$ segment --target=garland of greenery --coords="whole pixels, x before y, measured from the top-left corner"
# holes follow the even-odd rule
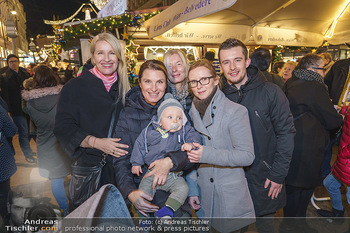
[[[70,25],[64,29],[64,41],[71,38],[75,38],[77,36],[99,32],[106,31],[106,30],[111,31],[115,30],[117,28],[123,28],[127,26],[140,27],[143,23],[145,21],[151,18],[159,13],[161,11],[157,11],[157,12],[141,14],[124,14],[115,16],[111,16],[106,18],[101,19],[97,19],[93,21],[87,22],[82,23],[78,25]]]

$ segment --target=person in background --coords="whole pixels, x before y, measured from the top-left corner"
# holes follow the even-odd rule
[[[296,62],[292,61],[287,61],[283,66],[280,72],[279,71],[279,75],[283,78],[284,82],[285,82],[292,77],[292,73],[295,68],[297,64]]]
[[[299,62],[293,73],[293,77],[286,82],[284,86],[284,92],[289,101],[290,106],[294,119],[296,131],[294,151],[288,174],[286,178],[287,203],[284,209],[284,217],[306,217],[306,210],[316,186],[320,185],[322,181],[321,168],[324,159],[325,151],[329,142],[329,131],[338,127],[342,124],[342,117],[338,114],[330,100],[327,89],[323,79],[325,73],[324,62],[321,56],[314,54],[307,54]]]
[[[346,195],[348,204],[350,204],[350,163],[348,163],[350,156],[350,149],[349,151],[350,143],[350,114],[349,116],[350,106],[344,106],[341,111],[341,114],[345,115],[345,117],[342,129],[342,134],[340,142],[338,149],[338,154],[336,160],[333,165],[332,172],[322,181],[327,190],[331,199],[332,207],[332,211],[322,209],[318,209],[317,212],[320,216],[325,217],[344,217],[344,208],[342,202],[342,195],[340,191],[341,184],[345,184],[347,189]]]
[[[139,85],[134,87],[127,93],[125,106],[122,110],[115,130],[114,137],[121,138],[120,143],[128,145],[128,155],[117,158],[114,158],[113,161],[117,186],[127,203],[132,203],[138,212],[145,216],[156,211],[164,206],[169,194],[160,190],[156,192],[154,197],[138,189],[141,179],[150,176],[154,176],[153,183],[153,188],[157,185],[163,185],[169,171],[174,172],[186,170],[188,164],[187,153],[180,151],[176,151],[165,154],[163,159],[155,160],[148,168],[153,170],[142,177],[133,176],[130,160],[131,153],[134,147],[137,138],[141,132],[149,123],[154,115],[156,115],[158,108],[163,101],[167,86],[167,71],[163,63],[157,60],[148,60],[141,65],[139,73]],[[188,204],[183,206],[174,213],[174,217],[178,217],[192,214]],[[143,168],[143,175],[148,169]]]
[[[108,138],[108,133],[111,126],[112,115],[115,109],[115,122],[118,120],[120,111],[125,103],[125,96],[130,87],[127,75],[127,65],[124,58],[123,50],[117,38],[110,33],[100,33],[92,40],[90,49],[91,55],[91,60],[94,67],[90,70],[85,68],[79,77],[73,79],[64,85],[61,92],[57,107],[57,112],[55,122],[54,133],[66,154],[75,160],[78,166],[89,167],[97,166],[105,158],[106,163],[102,170],[100,185],[109,184],[115,184],[112,157],[116,156],[118,157],[126,154],[127,145],[119,143],[120,138]],[[69,213],[78,206],[70,205]],[[104,154],[111,155],[105,157]]]
[[[261,48],[256,49],[250,56],[251,61],[251,65],[253,65],[257,67],[262,72],[265,77],[267,81],[275,84],[281,88],[282,88],[284,84],[284,80],[278,75],[277,74],[268,72],[272,59],[272,57],[268,49],[260,47]]]
[[[329,95],[333,104],[337,108],[341,108],[343,104],[343,100],[340,100],[342,93],[346,91],[347,87],[345,85],[346,81],[349,77],[350,59],[344,59],[338,61],[333,64],[324,78],[324,81],[328,88]],[[324,178],[331,172],[331,164],[330,166],[332,155],[332,149],[335,142],[336,132],[337,134],[338,129],[330,130],[330,142],[327,148],[326,153],[325,159],[323,163],[321,171]]]
[[[325,72],[325,74],[327,74],[335,62],[333,61],[332,56],[330,53],[323,53],[319,55],[324,59],[325,63],[325,64],[324,68],[326,69]]]
[[[186,81],[188,73],[189,66],[185,54],[181,50],[175,49],[171,49],[173,50],[168,50],[164,56],[163,61],[168,73],[168,92],[172,93],[175,98],[180,102],[184,109],[187,114],[191,107],[192,99],[189,93]]]
[[[68,65],[65,71],[64,72],[64,77],[63,84],[65,84],[69,81],[74,78],[74,72],[71,64],[68,64]]]
[[[12,118],[18,129],[18,133],[19,143],[26,160],[29,163],[35,163],[38,161],[33,157],[37,155],[32,151],[30,146],[29,139],[29,135],[27,115],[22,111],[22,101],[21,92],[24,88],[23,86],[23,82],[30,77],[29,73],[23,68],[19,66],[19,60],[17,56],[11,53],[7,58],[7,63],[9,67],[6,72],[1,75],[1,81],[0,85],[1,89],[1,97],[4,99],[8,106],[8,110]]]
[[[34,70],[37,65],[36,63],[30,63],[27,68],[27,71],[30,75],[31,78],[34,74]]]
[[[253,201],[256,216],[261,218],[257,219],[257,227],[259,232],[274,232],[273,223],[273,217],[278,209],[283,208],[286,202],[285,187],[284,182],[289,169],[289,165],[291,160],[294,146],[294,141],[295,129],[293,123],[293,118],[289,108],[289,103],[282,90],[277,86],[266,81],[262,73],[255,66],[251,66],[247,48],[242,42],[233,38],[229,38],[220,45],[219,54],[221,69],[223,73],[221,77],[223,84],[222,90],[226,97],[232,101],[240,104],[244,106],[248,109],[254,144],[255,159],[252,165],[245,168],[245,174],[247,178],[250,192]]]
[[[188,62],[189,66],[190,65],[194,62],[195,62],[195,58],[193,54],[190,53],[186,55]]]
[[[17,170],[16,162],[14,157],[15,153],[13,146],[9,142],[8,138],[12,138],[17,132],[17,128],[16,126],[8,114],[5,104],[0,97],[1,101],[0,108],[0,157],[1,155],[0,164],[0,215],[4,220],[8,213],[7,209],[7,205],[8,195],[11,189],[10,186],[10,178]]]
[[[192,208],[197,211],[198,218],[217,218],[212,220],[212,227],[221,232],[229,232],[236,231],[254,221],[255,216],[253,203],[250,195],[246,178],[244,173],[243,166],[250,166],[254,160],[254,148],[249,119],[248,112],[246,108],[227,99],[219,88],[219,78],[216,74],[215,70],[208,60],[204,59],[194,62],[190,68],[188,83],[194,95],[191,114],[195,129],[201,134],[204,139],[204,145],[192,143],[198,149],[189,151],[187,153],[190,162],[199,164],[198,169],[193,171],[187,176],[187,180],[190,190],[189,197],[189,202]],[[240,224],[231,219],[228,221],[220,220],[220,218],[251,218],[248,222],[241,220]]]
[[[208,60],[214,67],[217,74],[218,75],[220,75],[221,70],[220,69],[220,65],[217,58],[216,60],[215,58],[215,54],[214,50],[210,50],[205,53],[204,58]]]
[[[278,74],[278,76],[282,68],[285,63],[284,61],[278,61],[274,63],[272,69],[272,73]]]
[[[71,161],[69,157],[65,154],[53,132],[57,107],[57,104],[62,85],[59,85],[59,79],[53,72],[50,67],[43,65],[39,65],[36,70],[33,80],[33,89],[22,91],[22,98],[26,101],[26,105],[23,110],[28,114],[37,127],[37,152],[38,158],[39,174],[43,177],[50,179],[52,192],[58,204],[62,211],[65,217],[68,213],[68,201],[66,195],[64,184],[64,178],[70,174]]]

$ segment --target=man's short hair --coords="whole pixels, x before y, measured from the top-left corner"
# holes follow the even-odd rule
[[[259,70],[264,71],[268,69],[272,60],[272,57],[268,49],[264,48],[258,48],[250,55],[251,63],[252,65],[256,66]]]
[[[323,58],[319,55],[310,53],[303,56],[294,70],[302,69],[306,69],[305,70],[312,67],[317,67],[323,62]]]
[[[232,49],[230,48],[238,47],[238,46],[242,48],[242,51],[244,55],[246,60],[248,59],[248,50],[244,43],[237,39],[233,38],[230,38],[226,40],[220,45],[218,54],[219,60],[221,63],[220,58],[220,51],[223,50]]]
[[[18,60],[19,60],[19,57],[18,56],[14,54],[11,54],[7,56],[7,64],[8,64],[10,59],[14,57]]]
[[[211,62],[213,62],[215,59],[215,53],[211,51],[207,51],[205,54],[204,58]]]

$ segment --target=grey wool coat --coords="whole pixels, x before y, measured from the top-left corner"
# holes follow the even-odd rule
[[[201,207],[197,214],[200,217],[240,217],[255,218],[255,213],[253,203],[249,191],[248,186],[243,167],[251,165],[255,158],[253,142],[247,109],[245,107],[235,103],[226,98],[222,91],[218,89],[207,109],[203,119],[192,103],[191,113],[195,129],[204,137],[204,145],[199,167],[196,174],[193,172],[188,175],[186,179],[190,188],[189,196],[199,196]],[[216,227],[213,221],[213,225],[217,230],[224,231],[221,227],[227,227],[232,230],[236,227],[231,225],[229,220],[226,224],[218,223]]]
[[[59,86],[40,88],[22,92],[23,99],[27,102],[23,110],[25,112],[30,116],[37,128],[37,151],[39,172],[42,177],[53,179],[62,178],[70,174],[70,170],[72,161],[63,150],[53,132],[56,112],[59,95],[63,85],[59,85]]]

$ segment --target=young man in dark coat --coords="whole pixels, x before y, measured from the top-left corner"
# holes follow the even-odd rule
[[[23,87],[23,81],[30,77],[29,73],[23,68],[19,66],[19,60],[17,56],[11,53],[7,58],[8,69],[3,73],[1,75],[1,80],[0,84],[1,92],[1,97],[4,99],[8,106],[8,110],[14,122],[18,128],[19,139],[19,143],[22,151],[25,157],[27,162],[32,163],[36,163],[36,159],[32,156],[34,155],[30,147],[28,133],[29,135],[27,117],[22,110],[22,101],[21,92],[24,88]]]
[[[285,178],[288,172],[294,146],[294,137],[295,131],[293,123],[293,118],[289,108],[289,103],[281,89],[274,84],[267,82],[261,72],[255,67],[250,65],[247,48],[241,41],[234,39],[228,39],[219,47],[219,57],[221,69],[223,72],[223,85],[222,90],[226,96],[230,100],[243,105],[248,109],[254,144],[255,160],[252,165],[246,168],[246,175],[256,214],[257,217],[273,217],[276,211],[285,206],[286,202],[285,188],[284,186]],[[272,221],[257,221],[257,225],[259,232],[273,232],[273,218],[268,218]]]
[[[282,88],[284,84],[284,82],[283,78],[279,76],[280,75],[274,73],[270,73],[268,70],[270,66],[272,59],[272,57],[268,49],[264,48],[259,48],[255,50],[254,51],[250,57],[251,61],[251,65],[253,65],[259,69],[263,74],[267,81],[275,84]]]
[[[325,155],[325,151],[329,142],[329,130],[337,128],[342,124],[342,118],[336,111],[329,97],[326,86],[323,80],[324,72],[325,72],[323,59],[319,55],[313,54],[306,54],[300,61],[294,71],[292,78],[285,82],[284,91],[289,101],[291,110],[294,117],[294,122],[297,132],[295,138],[295,146],[289,172],[286,178],[287,204],[284,210],[284,217],[306,217],[306,211],[314,190],[317,186],[322,184],[321,168]]]

